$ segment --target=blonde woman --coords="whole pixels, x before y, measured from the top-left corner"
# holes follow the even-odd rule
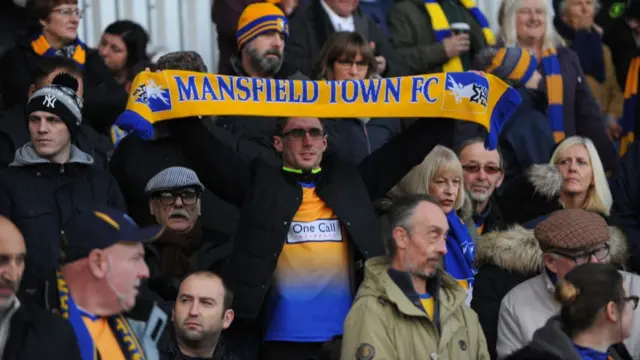
[[[427,155],[422,163],[412,169],[394,188],[389,195],[391,203],[395,195],[428,194],[437,199],[448,220],[449,226],[449,233],[447,237],[447,253],[444,258],[444,269],[458,281],[468,292],[467,304],[470,303],[476,269],[474,265],[475,251],[475,245],[471,234],[477,234],[471,215],[470,204],[465,201],[465,195],[463,183],[463,171],[462,166],[454,152],[448,148],[438,145]]]
[[[576,53],[567,47],[562,37],[558,34],[553,25],[553,11],[549,0],[503,0],[500,17],[500,38],[503,46],[510,47],[518,46],[527,49],[536,56],[539,65],[537,70],[544,76],[537,89],[546,93],[547,103],[547,117],[556,142],[559,142],[566,137],[577,135],[591,138],[601,156],[607,170],[613,172],[616,168],[618,159],[613,146],[607,135],[599,105],[591,91]]]
[[[507,222],[522,224],[527,228],[532,228],[541,220],[553,211],[565,208],[578,208],[599,213],[605,217],[609,217],[613,201],[603,166],[593,142],[587,138],[575,136],[566,139],[558,145],[552,155],[548,165],[534,165],[522,176],[512,181],[500,196],[499,203]]]

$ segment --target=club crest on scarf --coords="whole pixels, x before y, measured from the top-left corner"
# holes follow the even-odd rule
[[[169,89],[156,84],[154,80],[150,79],[145,83],[141,84],[135,89],[132,95],[135,99],[135,102],[144,104],[153,112],[170,111],[172,108],[172,103]]]
[[[471,112],[476,114],[480,114],[487,111],[487,106],[489,89],[489,85],[485,78],[472,78],[455,73],[448,73],[443,104],[443,109],[451,111],[460,111]]]

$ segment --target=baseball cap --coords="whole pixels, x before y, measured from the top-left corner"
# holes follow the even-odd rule
[[[105,249],[117,243],[147,243],[155,241],[163,232],[163,228],[158,225],[142,228],[137,225],[126,213],[115,209],[103,207],[90,211],[85,211],[78,214],[63,227],[62,239],[63,263],[69,263],[87,257],[93,249]]]

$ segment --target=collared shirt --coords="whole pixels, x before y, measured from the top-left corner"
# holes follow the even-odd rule
[[[326,4],[324,0],[319,1],[329,17],[330,20],[335,31],[346,31],[355,32],[355,26],[353,16],[352,14],[348,17],[342,17],[337,14]]]

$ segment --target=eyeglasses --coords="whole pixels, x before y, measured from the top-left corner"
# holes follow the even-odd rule
[[[624,301],[627,302],[631,301],[633,304],[633,309],[635,310],[637,307],[640,300],[640,297],[636,296],[631,296],[623,298]]]
[[[494,165],[487,165],[483,166],[483,167],[477,164],[471,164],[467,165],[463,165],[462,167],[464,171],[470,173],[474,174],[479,172],[482,168],[486,174],[490,175],[494,175],[502,171],[503,170],[499,167]]]
[[[282,134],[283,137],[290,137],[293,139],[303,139],[309,133],[310,138],[316,140],[321,139],[324,135],[323,130],[318,128],[312,128],[308,130],[306,129],[296,128]]]
[[[350,68],[354,65],[356,65],[357,69],[361,71],[366,70],[369,66],[368,62],[364,60],[358,61],[347,60],[343,59],[336,60],[336,64],[337,63],[341,66],[348,68]]]
[[[599,260],[603,260],[606,259],[610,252],[609,244],[605,244],[598,248],[585,252],[576,255],[572,255],[568,254],[558,251],[552,251],[553,253],[572,260],[578,265],[584,264],[588,263],[592,256]]]
[[[78,18],[82,18],[84,13],[84,10],[77,8],[63,8],[59,9],[53,9],[52,12],[55,12],[60,14],[66,17],[70,17],[74,15],[75,14]]]
[[[200,195],[197,191],[191,190],[186,190],[184,191],[164,192],[158,193],[155,197],[160,200],[161,204],[166,205],[172,205],[176,202],[178,197],[180,197],[184,205],[194,205],[198,200]]]

